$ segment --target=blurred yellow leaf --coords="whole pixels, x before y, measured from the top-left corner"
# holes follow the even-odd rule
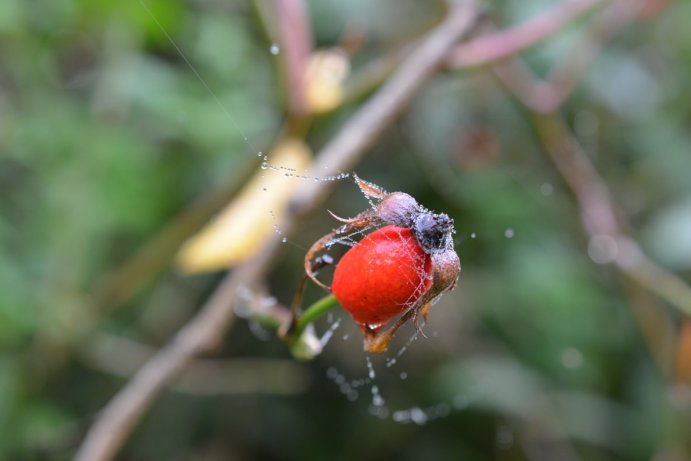
[[[306,71],[305,82],[305,98],[310,112],[319,113],[328,111],[338,106],[343,102],[345,94],[343,83],[350,70],[350,65],[346,53],[338,48],[316,51],[311,57]]]
[[[284,168],[300,171],[308,168],[312,157],[310,149],[301,140],[291,139],[280,142],[268,157],[268,164],[276,167],[280,167],[282,171],[275,171],[272,167],[258,171],[237,196],[208,224],[199,232],[185,242],[177,255],[176,264],[183,273],[197,273],[225,269],[246,259],[256,253],[269,234],[275,232],[275,224],[281,221],[287,201],[300,182],[295,178],[286,176],[283,171]]]

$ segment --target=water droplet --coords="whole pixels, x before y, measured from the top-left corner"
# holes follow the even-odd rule
[[[410,409],[410,418],[415,424],[422,425],[426,423],[427,421],[427,416],[423,410],[417,407],[415,407]]]
[[[514,236],[514,230],[511,228],[507,228],[505,232],[505,237],[509,239],[513,238]]]
[[[403,380],[407,379],[407,375],[408,376],[406,372],[401,372],[400,375],[400,379]]]
[[[553,186],[551,183],[545,182],[547,183],[543,183],[540,187],[540,193],[544,196],[548,196],[552,195],[553,191]]]
[[[323,349],[327,344],[328,344],[332,337],[336,329],[340,326],[341,320],[340,318],[334,322],[331,326],[324,334],[320,339],[320,343]],[[283,242],[287,241],[286,237],[285,239],[284,237]]]
[[[261,163],[261,168],[265,170],[266,169],[268,168],[268,163],[265,161]]]
[[[272,55],[278,55],[280,52],[280,48],[278,44],[274,43],[273,43],[270,48],[270,51]]]
[[[576,369],[581,367],[583,363],[583,355],[577,348],[570,347],[563,350],[561,354],[561,361],[564,367],[570,369]]]
[[[287,238],[285,237],[284,237],[281,239],[282,243],[286,243],[287,242]]]
[[[374,379],[376,375],[371,361],[369,357],[366,357],[366,359],[368,370],[368,375],[370,379]]]
[[[472,232],[470,237],[472,238],[470,239],[475,239],[476,237],[476,233]]]

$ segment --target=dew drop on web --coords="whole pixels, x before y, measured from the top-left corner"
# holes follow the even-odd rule
[[[554,189],[552,184],[547,182],[544,182],[540,187],[540,193],[544,196],[548,196],[552,195]]]
[[[385,397],[387,386],[392,383],[405,381],[411,378],[407,371],[388,372],[387,369],[398,363],[395,359],[400,356],[385,359],[382,363],[387,365],[385,369],[377,371],[377,363],[373,360],[376,356],[372,357],[366,354],[365,359],[364,377],[353,379],[348,378],[333,365],[326,370],[326,375],[337,387],[350,403],[358,401],[360,396],[370,395],[366,402],[368,413],[373,417],[401,424],[424,425],[437,419],[447,417],[455,412],[464,411],[481,396],[480,391],[467,390],[456,395],[448,401],[441,401],[431,405],[414,404],[408,407],[391,408]],[[407,346],[418,337],[415,333],[408,341]],[[369,390],[362,391],[363,387]]]
[[[340,318],[336,320],[322,336],[320,339],[320,343],[322,348],[324,348],[329,342],[333,336],[334,332],[339,328],[342,318],[341,320]]]
[[[369,356],[367,356],[366,359],[367,366],[368,370],[368,374],[369,378],[373,380],[376,376],[375,371],[373,365]]]

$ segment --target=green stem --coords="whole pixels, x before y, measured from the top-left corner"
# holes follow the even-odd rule
[[[319,317],[338,305],[338,302],[333,293],[319,300],[308,307],[298,319],[295,325],[295,328],[290,336],[294,338],[299,338],[302,334],[307,326],[308,325],[313,322]]]

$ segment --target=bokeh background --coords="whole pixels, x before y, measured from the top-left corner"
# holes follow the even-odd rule
[[[546,75],[556,64],[579,59],[572,46],[589,38],[602,45],[564,102],[543,119],[517,100],[491,68],[441,69],[356,168],[360,176],[391,190],[407,191],[431,209],[448,213],[456,221],[456,243],[464,267],[458,288],[434,306],[423,338],[411,327],[399,333],[387,357],[372,357],[375,381],[366,383],[369,373],[358,333],[343,311],[334,311],[315,325],[320,334],[342,318],[323,354],[307,364],[293,360],[286,345],[253,319],[237,319],[217,354],[201,359],[153,407],[120,454],[122,460],[362,459],[509,460],[691,460],[691,333],[688,298],[670,302],[656,291],[673,277],[691,284],[691,96],[691,4],[650,0],[637,3],[644,8],[609,33],[591,27],[607,5],[596,8],[521,56],[537,75]],[[221,272],[185,274],[172,263],[180,245],[237,195],[285,128],[287,104],[280,38],[270,2],[199,0],[163,1],[2,0],[0,12],[0,460],[70,460],[97,413],[149,355],[168,341],[195,313],[220,280]],[[316,116],[301,137],[317,152],[387,74],[386,65],[444,16],[441,2],[317,0],[308,2],[309,20],[317,48],[342,47],[352,69],[345,88],[361,86],[341,103]],[[648,286],[611,265],[611,240],[593,240],[581,223],[582,210],[542,141],[539,127],[558,119],[599,173],[620,213],[620,225],[664,271]],[[327,210],[350,217],[368,206],[351,180],[341,180],[323,207],[306,217],[288,238],[267,280],[247,289],[289,303],[299,281],[305,248],[336,225]],[[488,19],[501,27],[518,24],[554,6],[557,1],[483,2]],[[278,185],[266,189],[266,214],[274,208]],[[385,410],[373,406],[372,384],[386,402]],[[362,76],[378,64],[385,68],[370,81]],[[323,295],[310,286],[308,301]]]

